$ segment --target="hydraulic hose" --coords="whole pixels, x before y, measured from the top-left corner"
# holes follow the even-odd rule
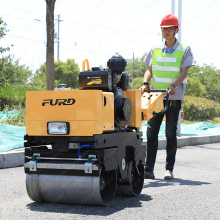
[[[78,150],[78,154],[79,158],[81,158],[80,151],[82,148],[87,147],[93,147],[93,145],[82,145]]]
[[[127,124],[124,129],[123,134],[125,132],[127,128],[130,124]]]

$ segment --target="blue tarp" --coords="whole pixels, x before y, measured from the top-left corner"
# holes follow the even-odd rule
[[[22,148],[24,145],[24,136],[26,132],[26,128],[24,127],[15,126],[11,125],[8,125],[0,123],[0,152],[4,152],[15,149],[20,148]]]
[[[184,136],[196,136],[213,135],[219,135],[220,133],[220,124],[214,124],[207,122],[196,122],[198,123],[190,124],[181,124],[181,135]],[[165,121],[163,121],[159,132],[159,137],[165,137]],[[143,138],[146,139],[147,122],[145,122],[142,124]]]
[[[13,149],[22,148],[23,146],[24,139],[23,139],[26,132],[26,128],[22,127],[4,124],[0,123],[0,152],[5,152]],[[194,136],[213,135],[220,134],[220,125],[218,124],[214,124],[206,122],[197,122],[199,123],[189,124],[188,125],[182,124],[181,127],[181,135],[184,136]],[[164,137],[165,135],[165,122],[162,122],[162,124],[160,130],[159,137]],[[147,122],[146,122],[142,124],[143,138],[146,139],[146,136]]]
[[[0,112],[0,120],[8,119],[9,117],[13,117],[19,115],[19,110],[18,112],[15,108],[14,110],[8,111],[4,111]]]

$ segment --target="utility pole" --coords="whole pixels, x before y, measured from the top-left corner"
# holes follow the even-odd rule
[[[182,22],[182,0],[179,0],[178,5],[178,18],[180,25],[180,27],[178,35],[178,39],[181,43],[181,36]]]
[[[181,37],[182,21],[182,0],[178,0],[178,19],[180,26],[178,34],[178,39],[181,43]],[[181,112],[180,110],[177,124],[177,136],[179,136],[180,138],[181,134]],[[175,15],[175,0],[171,0],[171,14]]]
[[[134,51],[133,53],[133,66],[132,70],[133,68],[132,73],[132,81],[134,78]]]
[[[175,0],[172,0],[171,13],[171,14],[175,15]]]
[[[178,39],[181,43],[181,38],[182,22],[182,0],[178,0],[178,19],[180,24],[180,28],[178,34]],[[171,14],[175,15],[175,0],[171,0]]]
[[[58,26],[57,39],[57,62],[59,59],[59,48],[60,34],[60,28],[59,23],[64,20],[60,20],[60,16],[58,13],[58,19],[54,19],[58,21]]]
[[[181,43],[181,38],[182,22],[182,0],[179,0],[178,3],[178,19],[180,26],[178,34],[178,39]],[[180,110],[179,115],[177,127],[177,136],[179,136],[180,138],[181,134],[181,112]]]
[[[59,25],[60,19],[60,15],[58,15],[58,34],[57,41],[58,39],[57,46],[57,62],[59,59]]]

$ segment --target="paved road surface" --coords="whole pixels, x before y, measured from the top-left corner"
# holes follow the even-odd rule
[[[194,219],[220,219],[220,144],[208,144],[199,146],[187,147],[178,149],[176,166],[174,171],[175,179],[171,181],[164,181],[163,178],[165,162],[165,150],[158,151],[157,163],[155,169],[156,180],[145,180],[144,188],[141,195],[137,197],[116,197],[113,204],[108,207],[85,206],[75,205],[37,203],[30,200],[26,193],[25,186],[25,175],[23,171],[23,167],[4,169],[0,169],[0,220],[16,219],[23,220],[29,219],[33,220],[38,219],[57,220],[66,219],[64,220],[75,219],[124,219],[128,220],[133,219]]]

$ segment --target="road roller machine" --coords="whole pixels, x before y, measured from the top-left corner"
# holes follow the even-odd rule
[[[25,162],[24,167],[26,175],[26,187],[28,195],[33,201],[42,202],[80,204],[99,205],[108,205],[113,202],[115,195],[130,196],[136,196],[141,193],[144,181],[144,166],[146,154],[146,146],[142,144],[141,122],[153,116],[153,112],[163,109],[163,98],[162,93],[151,93],[147,92],[142,96],[140,90],[128,90],[129,80],[128,74],[124,72],[127,64],[126,60],[120,55],[114,55],[107,62],[108,69],[101,69],[97,67],[89,68],[88,60],[83,61],[83,68],[79,75],[79,90],[73,90],[61,85],[53,91],[27,91],[26,96],[26,132],[24,145],[25,149]]]

